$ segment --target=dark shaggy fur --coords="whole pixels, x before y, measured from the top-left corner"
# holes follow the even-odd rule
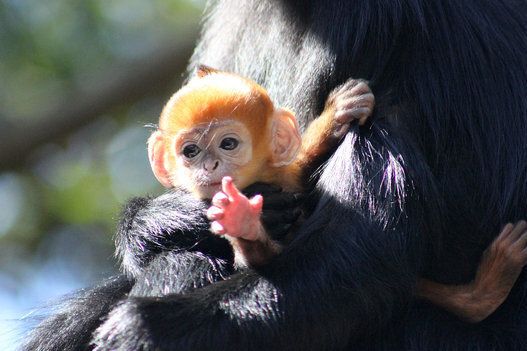
[[[96,287],[80,291],[70,298],[66,299],[54,315],[45,320],[32,331],[31,337],[27,340],[22,349],[30,351],[71,351],[88,349],[91,342],[93,330],[99,326],[102,320],[115,305],[115,303],[124,298],[132,286],[132,282],[121,276],[108,279]]]
[[[362,350],[527,350],[527,311],[522,302],[527,292],[527,279],[522,275],[510,297],[493,316],[476,325],[467,324],[429,304],[416,302],[410,297],[418,274],[446,283],[460,283],[472,279],[479,257],[503,224],[527,216],[527,2],[511,0],[362,0],[358,1],[336,0],[225,0],[211,7],[191,67],[200,63],[250,76],[267,88],[277,104],[296,110],[304,125],[319,113],[330,90],[350,77],[369,79],[378,102],[370,128],[352,129],[322,172],[317,188],[321,198],[312,216],[304,223],[285,252],[261,271],[238,272],[223,280],[230,271],[228,254],[222,254],[222,241],[199,247],[206,234],[198,214],[188,217],[189,199],[174,196],[170,205],[158,207],[150,199],[125,220],[118,239],[119,251],[128,273],[135,277],[135,293],[121,300],[93,334],[97,350],[270,350],[274,349],[303,350],[341,349]],[[77,330],[63,324],[64,333],[75,339]],[[93,331],[92,319],[86,318],[86,328]]]

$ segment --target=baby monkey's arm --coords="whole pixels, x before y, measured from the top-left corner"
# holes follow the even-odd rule
[[[375,103],[375,98],[366,81],[357,79],[349,79],[348,81],[334,89],[330,94],[326,102],[324,110],[321,115],[312,122],[310,124],[302,137],[302,147],[295,163],[302,170],[303,178],[306,180],[321,163],[325,157],[327,157],[349,130],[350,124],[353,120],[358,120],[359,125],[364,125],[372,113]]]
[[[515,225],[507,224],[499,235],[484,253],[475,277],[474,281],[466,285],[445,285],[424,279],[418,280],[417,295],[455,314],[463,320],[474,323],[479,322],[486,318],[491,314],[504,302],[527,261],[527,224],[524,220]]]
[[[222,180],[222,191],[217,193],[212,200],[212,205],[207,212],[207,217],[212,221],[211,226],[211,231],[216,234],[225,236],[231,243],[233,247],[235,255],[235,263],[237,267],[252,266],[258,266],[263,264],[281,251],[281,246],[271,238],[266,232],[261,221],[261,215],[263,203],[263,198],[260,194],[249,199],[237,189],[230,177],[224,177]]]

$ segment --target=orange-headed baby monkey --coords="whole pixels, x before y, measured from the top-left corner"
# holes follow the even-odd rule
[[[280,245],[271,239],[266,233],[260,219],[263,200],[260,194],[248,200],[239,190],[257,182],[279,185],[286,191],[301,191],[312,170],[319,164],[321,159],[334,147],[346,132],[351,121],[357,119],[362,125],[371,113],[374,106],[374,97],[367,84],[359,80],[350,80],[331,94],[320,117],[310,124],[302,141],[295,116],[287,109],[275,108],[266,90],[252,80],[234,74],[215,70],[205,66],[200,66],[196,76],[186,85],[172,96],[161,113],[158,130],[152,134],[148,142],[149,159],[155,176],[166,187],[179,186],[187,189],[200,198],[212,200],[212,207],[206,212],[211,222],[211,232],[224,236],[233,244],[236,265],[261,265],[281,250]]]

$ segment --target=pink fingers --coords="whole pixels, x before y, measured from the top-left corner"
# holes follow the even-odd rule
[[[234,201],[240,198],[241,194],[242,195],[240,191],[236,188],[231,177],[225,176],[227,177],[223,177],[222,182],[222,189],[224,193],[228,196],[230,201]]]

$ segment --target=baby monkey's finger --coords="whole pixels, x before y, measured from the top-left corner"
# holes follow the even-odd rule
[[[364,81],[359,79],[348,79],[346,82],[340,85],[336,88],[333,91],[333,95],[339,95],[349,91],[355,87],[360,83],[364,83]]]
[[[330,94],[328,98],[327,103],[331,104],[335,103],[337,99],[342,97],[344,95],[348,96],[349,95],[358,95],[370,92],[370,90],[367,82],[363,80],[359,79],[348,79],[346,82],[336,87]]]
[[[214,206],[219,207],[225,207],[229,205],[230,203],[230,201],[228,197],[225,193],[221,192],[219,192],[215,194],[211,201]]]
[[[232,178],[227,176],[222,178],[222,191],[228,196],[230,200],[234,200],[240,197],[241,194],[234,184]]]
[[[510,234],[514,228],[514,225],[511,223],[507,223],[503,228],[498,237],[496,240],[502,240],[510,235]]]
[[[524,246],[522,251],[521,253],[523,261],[523,264],[526,265],[527,265],[527,247]],[[522,237],[527,237],[527,232],[526,232],[522,234]]]
[[[352,109],[358,107],[370,107],[372,110],[375,104],[375,100],[372,93],[362,95],[358,96],[348,96],[344,98],[338,100],[335,107],[337,113],[338,112],[344,110]]]
[[[219,222],[215,221],[211,223],[210,231],[215,234],[220,235],[226,234],[225,233],[225,228]]]
[[[521,220],[515,225],[513,229],[508,236],[509,239],[515,241],[516,241],[521,234],[525,231],[527,230],[527,223],[525,220]]]
[[[206,214],[208,219],[212,221],[219,220],[224,218],[224,213],[223,209],[220,208],[215,206],[213,206],[208,209]]]
[[[340,124],[346,124],[351,122],[354,120],[359,120],[359,122],[364,119],[364,123],[373,111],[370,107],[354,107],[347,110],[340,111],[335,114],[336,121]]]
[[[522,233],[514,243],[513,245],[513,249],[516,250],[522,250],[522,251],[526,248],[527,244],[527,231],[526,231]]]
[[[362,106],[373,107],[375,104],[375,98],[372,92],[363,93],[362,95],[357,95],[353,94],[353,91],[351,91],[342,95],[335,105],[337,110],[345,109],[358,106]]]
[[[264,203],[262,195],[255,195],[255,196],[248,200],[252,210],[255,213],[261,213],[262,211],[263,203]]]
[[[371,91],[367,83],[368,82],[362,81],[364,80],[359,80],[358,83],[349,91],[355,95],[366,94],[370,92],[372,92]]]
[[[522,262],[524,266],[527,264],[527,231],[525,231],[520,237],[515,245],[516,247],[516,244],[521,251],[520,254],[521,263]]]

